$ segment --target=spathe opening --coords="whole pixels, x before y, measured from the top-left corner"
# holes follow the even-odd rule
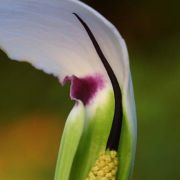
[[[66,77],[64,80],[63,84],[64,84],[68,81],[72,82],[71,83],[70,94],[71,99],[75,100],[79,100],[82,101],[85,106],[90,104],[96,96],[96,95],[100,90],[104,88],[105,84],[105,82],[102,76],[97,74],[94,75],[82,77],[81,78],[73,75],[74,76]]]

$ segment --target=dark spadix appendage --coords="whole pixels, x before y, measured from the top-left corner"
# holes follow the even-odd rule
[[[83,26],[87,33],[94,46],[94,47],[104,66],[111,81],[113,88],[115,99],[115,109],[112,126],[110,134],[108,139],[107,146],[106,148],[112,150],[117,150],[118,148],[120,138],[122,123],[123,114],[122,111],[122,96],[120,87],[116,77],[111,67],[103,53],[95,37],[90,29],[86,23],[80,17],[80,16],[75,13],[73,13],[77,18]]]

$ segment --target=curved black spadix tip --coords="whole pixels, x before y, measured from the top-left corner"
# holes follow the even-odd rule
[[[114,114],[111,131],[108,139],[106,148],[112,150],[118,150],[118,147],[120,138],[122,123],[123,114],[122,107],[122,96],[120,87],[117,79],[111,67],[103,53],[95,37],[90,29],[86,23],[78,14],[74,13],[73,13],[80,22],[86,31],[99,57],[100,57],[101,61],[104,66],[111,81],[113,88],[115,100],[115,109]]]

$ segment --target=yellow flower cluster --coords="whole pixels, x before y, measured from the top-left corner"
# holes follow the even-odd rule
[[[118,161],[117,152],[115,151],[111,151],[107,150],[107,151],[100,153],[99,157],[95,163],[95,164],[89,173],[87,178],[85,179],[88,180],[114,180],[116,179],[116,175],[118,166]]]

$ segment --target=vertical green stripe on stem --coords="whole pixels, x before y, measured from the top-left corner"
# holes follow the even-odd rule
[[[126,118],[127,118],[124,114],[122,125],[121,135],[120,139],[120,143],[118,151],[119,157],[119,168],[116,180],[130,180],[132,167],[132,155],[133,151],[132,146],[132,141],[130,129],[129,130],[128,124]]]
[[[56,169],[55,176],[54,180],[69,180],[69,177],[71,169],[75,154],[77,150],[79,143],[84,127],[85,114],[85,110],[83,104],[80,102],[78,102],[74,107],[70,113],[67,119],[64,130],[62,138],[58,157]]]

